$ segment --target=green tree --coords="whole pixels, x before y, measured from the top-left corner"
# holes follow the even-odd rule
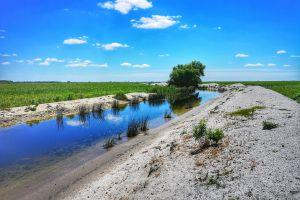
[[[172,85],[176,87],[188,87],[192,86],[196,87],[202,82],[201,80],[201,76],[204,76],[204,73],[205,65],[198,61],[192,61],[191,63],[187,64],[180,64],[174,67],[170,75],[169,85]]]

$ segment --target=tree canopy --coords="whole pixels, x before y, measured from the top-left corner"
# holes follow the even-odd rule
[[[202,81],[201,80],[201,76],[204,76],[204,73],[205,65],[198,61],[192,61],[191,63],[187,64],[180,64],[174,67],[170,75],[169,85],[172,85],[176,87],[189,87],[191,86],[198,87],[198,83],[199,85]]]

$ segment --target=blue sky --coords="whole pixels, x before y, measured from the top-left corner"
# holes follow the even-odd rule
[[[193,60],[199,60],[207,66],[205,80],[299,80],[300,74],[300,0],[245,0],[241,1],[229,0],[186,0],[182,1],[166,0],[76,0],[62,0],[58,1],[48,0],[30,0],[26,1],[8,0],[2,0],[0,10],[0,79],[19,81],[166,81],[173,65],[187,63]]]

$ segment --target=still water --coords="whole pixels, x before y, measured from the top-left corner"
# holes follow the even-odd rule
[[[188,101],[173,102],[166,100],[155,102],[142,102],[136,105],[131,106],[129,105],[119,109],[106,109],[99,116],[92,113],[82,116],[77,115],[69,116],[64,116],[60,118],[56,118],[39,122],[35,124],[25,124],[17,125],[5,128],[0,128],[0,183],[10,176],[16,177],[26,172],[43,165],[57,162],[70,156],[80,151],[97,143],[102,143],[106,140],[113,137],[117,138],[118,134],[122,133],[122,138],[120,142],[126,142],[126,131],[129,121],[133,119],[139,119],[147,117],[149,120],[149,128],[155,128],[167,121],[164,117],[164,113],[167,111],[172,113],[173,118],[187,111],[193,107],[198,106],[218,96],[218,92],[200,91],[198,95]]]

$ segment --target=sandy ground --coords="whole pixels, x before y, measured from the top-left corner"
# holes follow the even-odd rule
[[[71,200],[76,199],[102,199],[106,200],[117,199],[193,199],[300,199],[300,126],[299,122],[300,108],[298,103],[273,91],[256,86],[242,87],[225,92],[220,97],[205,105],[195,109],[156,130],[159,131],[153,139],[145,142],[118,162],[111,164],[110,168],[105,173],[97,170],[73,184],[61,192],[55,199]],[[210,147],[197,155],[191,155],[191,151],[198,147],[191,135],[193,126],[197,124],[200,119],[206,119],[210,128],[221,128],[225,133],[225,137],[219,147]],[[256,111],[253,118],[233,117],[226,113],[242,108],[248,108],[254,106],[263,106],[267,108]],[[277,128],[270,130],[262,130],[262,123],[265,119],[280,124]],[[180,134],[185,130],[188,134]]]
[[[104,96],[93,98],[88,98],[68,101],[40,104],[36,106],[33,105],[29,106],[15,107],[10,109],[4,110],[0,110],[0,126],[5,127],[3,126],[8,126],[20,123],[24,123],[29,122],[33,120],[42,120],[56,116],[58,112],[65,115],[69,115],[78,113],[79,106],[84,105],[90,108],[95,104],[102,104],[104,108],[110,108],[114,100],[115,100],[113,95]],[[128,93],[126,95],[129,101],[137,96],[140,100],[145,99],[149,96],[149,93]],[[120,104],[124,104],[128,103],[128,101],[119,101]]]

